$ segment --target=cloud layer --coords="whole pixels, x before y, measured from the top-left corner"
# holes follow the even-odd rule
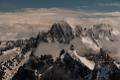
[[[110,7],[120,7],[120,3],[101,3],[103,4],[99,4],[99,6]]]
[[[97,12],[92,12],[81,10],[77,10],[77,11],[54,8],[46,9],[45,8],[39,9],[32,9],[28,8],[30,9],[25,9],[20,11],[12,12],[0,13],[0,40],[6,40],[22,38],[28,37],[36,35],[39,31],[44,30],[48,30],[54,22],[62,20],[63,20],[67,21],[73,28],[76,25],[89,26],[87,27],[91,26],[90,27],[95,24],[102,24],[100,23],[108,24],[112,26],[114,27],[112,28],[120,29],[120,12],[101,13]],[[119,42],[110,45],[111,49],[117,50],[116,54],[119,55],[116,57],[120,57],[120,55],[118,54],[117,53],[119,53],[119,48],[116,48],[116,44],[118,46]],[[111,46],[112,45],[114,46]]]
[[[1,12],[0,15],[0,31],[1,31],[0,35],[4,35],[2,34],[6,35],[4,37],[2,36],[1,38],[2,40],[7,39],[13,38],[15,37],[19,38],[23,37],[30,36],[40,31],[41,30],[49,29],[52,24],[57,21],[63,20],[67,21],[70,25],[74,27],[76,24],[86,26],[91,26],[95,24],[103,23],[113,25],[115,27],[120,28],[119,22],[120,18],[120,12],[103,13],[94,12],[90,12],[82,10],[72,11],[74,10],[68,10],[56,8],[45,9],[47,8],[33,9],[28,8],[26,9],[14,12]]]

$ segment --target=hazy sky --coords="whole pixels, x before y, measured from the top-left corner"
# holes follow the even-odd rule
[[[0,12],[16,11],[17,10],[27,8],[59,8],[72,9],[76,10],[74,9],[87,10],[91,11],[106,12],[116,12],[120,11],[120,0],[0,0]]]

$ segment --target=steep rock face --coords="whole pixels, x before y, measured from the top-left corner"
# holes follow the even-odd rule
[[[75,35],[76,37],[80,37],[80,35],[82,32],[82,27],[78,25],[77,25],[74,30]]]
[[[87,77],[87,80],[116,80],[116,78],[119,80],[120,78],[119,76],[118,78],[119,72],[119,67],[117,67],[116,62],[116,61],[111,58],[108,53],[107,50],[103,49],[100,49],[100,52],[98,54],[94,55],[92,55],[91,60],[95,62],[95,67],[93,71],[92,70],[92,74],[91,72]],[[90,56],[89,54],[89,58],[90,60]]]
[[[83,36],[87,36],[91,37],[95,39],[110,39],[115,38],[115,37],[120,35],[120,32],[117,30],[111,27],[113,26],[106,24],[97,24],[95,25],[94,25],[90,27],[85,27],[78,25],[76,26],[74,31],[77,37],[81,36],[79,35]]]
[[[111,48],[109,44],[114,45],[112,46],[116,46],[119,42],[120,36],[120,32],[114,28],[113,27],[113,26],[106,24],[97,24],[90,27],[87,27],[78,25],[74,28],[74,32],[76,36],[76,37],[80,37],[80,38],[83,44],[84,43],[86,46],[87,47],[94,51],[100,51],[98,50],[102,47]],[[112,47],[113,49],[115,48],[113,47]]]
[[[74,36],[73,31],[71,27],[67,22],[62,21],[57,23],[56,23],[52,25],[52,27],[49,32],[51,36],[53,41],[57,40],[59,42],[69,43],[72,38],[73,40]]]
[[[84,80],[84,77],[90,73],[90,70],[83,64],[75,60],[67,53],[66,53],[63,59],[58,59],[56,60],[54,66],[50,69],[52,70],[47,71],[43,74],[41,75],[41,79],[44,80],[50,80],[48,79],[55,80]],[[53,75],[50,75],[51,74]]]
[[[90,70],[88,67],[89,64],[87,63],[83,63],[80,59],[80,61],[75,58],[76,57],[69,55],[71,54],[67,52],[61,55],[61,52],[60,55],[54,62],[52,58],[52,57],[48,55],[44,55],[43,57],[43,55],[39,58],[34,58],[35,62],[30,66],[35,66],[30,68],[32,68],[30,71],[30,69],[25,68],[25,66],[22,67],[25,69],[25,70],[22,70],[22,74],[23,73],[27,71],[26,70],[29,70],[28,73],[25,74],[26,76],[23,75],[19,76],[20,73],[21,75],[21,72],[18,72],[16,75],[15,79],[11,79],[14,80],[23,80],[24,77],[24,80],[28,80],[26,79],[33,80],[117,80],[115,79],[119,80],[120,79],[119,75],[120,73],[120,69],[118,69],[114,63],[114,59],[113,61],[112,58],[104,52],[102,50],[99,54],[95,55],[91,55],[87,56],[89,57],[93,56],[93,60],[89,58],[90,61],[94,61],[95,62],[95,66],[93,70]],[[38,71],[36,76],[35,74],[36,69],[37,70]],[[31,75],[32,76],[27,76],[29,75]],[[34,72],[30,73],[32,71]],[[31,77],[33,78],[30,78]]]
[[[14,75],[15,75],[21,65],[22,67],[27,61],[28,63],[29,57],[31,54],[32,53],[33,53],[35,48],[36,48],[39,41],[36,39],[38,39],[38,35],[37,37],[32,37],[28,39],[13,41],[7,41],[3,43],[5,43],[5,47],[3,48],[1,48],[0,52],[2,53],[0,60],[0,80],[11,80]]]
[[[93,38],[97,38],[96,39],[108,37],[108,38],[112,36],[112,29],[110,25],[102,24],[97,24],[99,25],[94,25],[92,31],[95,37]]]
[[[41,57],[39,58],[34,58],[34,61],[33,59],[29,62],[33,64],[31,65],[29,65],[30,68],[32,68],[31,70],[26,67],[27,66],[23,66],[23,70],[20,71],[22,72],[18,72],[14,77],[12,80],[28,80],[26,79],[33,80],[83,80],[83,79],[86,75],[90,74],[91,70],[85,66],[85,65],[78,61],[74,59],[73,60],[73,56],[72,58],[69,53],[65,53],[64,57],[62,60],[59,56],[55,61],[53,61],[51,56],[49,55],[41,55]],[[36,76],[34,73],[36,69],[38,71]],[[25,72],[29,71],[28,72],[28,73]],[[27,65],[28,67],[28,63]]]

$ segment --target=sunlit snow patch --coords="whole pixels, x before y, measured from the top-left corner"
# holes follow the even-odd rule
[[[94,50],[96,50],[94,51],[101,49],[92,41],[93,40],[88,37],[82,37],[82,39],[81,39],[84,44],[86,44],[86,46]]]

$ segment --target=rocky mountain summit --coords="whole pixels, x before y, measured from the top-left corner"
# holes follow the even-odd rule
[[[1,53],[0,60],[0,80],[120,80],[120,60],[114,56],[116,52],[112,51],[111,48],[115,49],[114,46],[109,48],[109,44],[115,44],[115,45],[119,43],[119,39],[120,34],[118,30],[114,29],[111,25],[103,24],[98,24],[94,25],[91,27],[85,27],[78,25],[74,26],[74,27],[69,25],[68,23],[64,21],[54,23],[51,27],[51,29],[46,32],[39,32],[38,35],[27,39],[5,41],[1,41],[0,44],[0,55]],[[46,52],[43,52],[47,50],[47,54],[43,54]],[[57,53],[53,51],[58,51],[58,53]],[[53,50],[51,48],[54,46]],[[56,57],[53,56],[56,54]],[[42,50],[40,49],[43,48]],[[49,53],[52,52],[54,53]]]

